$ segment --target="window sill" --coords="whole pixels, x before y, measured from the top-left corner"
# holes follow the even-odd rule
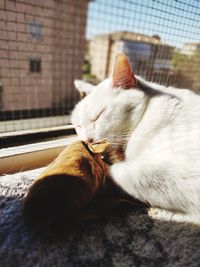
[[[75,135],[70,135],[64,138],[59,138],[52,141],[41,142],[18,146],[6,148],[0,150],[0,175],[7,174],[15,173],[42,167],[48,164],[53,161],[64,148],[72,142],[79,138]]]
[[[76,133],[74,127],[71,125],[67,126],[59,126],[47,128],[48,127],[37,129],[28,130],[16,131],[12,132],[0,133],[0,147],[3,148],[9,148],[15,146],[19,146],[23,145],[28,144],[44,141],[49,141],[49,139],[60,137],[65,137]]]

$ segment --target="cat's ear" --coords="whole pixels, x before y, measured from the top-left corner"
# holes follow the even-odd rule
[[[75,86],[78,91],[80,92],[81,96],[83,96],[87,95],[94,89],[94,85],[91,84],[87,82],[80,80],[75,80],[74,83]]]
[[[129,89],[135,87],[136,87],[137,82],[128,59],[122,52],[119,52],[116,56],[114,63],[112,77],[112,86],[115,87],[119,87],[125,89]]]

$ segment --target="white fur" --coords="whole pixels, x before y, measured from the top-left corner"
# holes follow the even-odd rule
[[[120,163],[113,164],[110,169],[109,172],[115,182],[123,188],[129,194],[147,203],[156,208],[156,212],[150,214],[156,218],[169,219],[196,223],[200,225],[200,97],[188,90],[184,89],[166,88],[163,86],[147,82],[137,77],[141,84],[153,88],[155,95],[148,94],[143,90],[135,88],[127,90],[112,88],[110,79],[108,79],[98,85],[90,94],[77,104],[72,114],[72,121],[76,127],[77,132],[81,139],[86,140],[92,137],[94,141],[105,139],[109,141],[114,147],[123,146],[125,150],[125,161]],[[93,120],[98,117],[96,121]]]
[[[94,86],[92,84],[85,82],[81,80],[78,80],[78,79],[74,81],[74,83],[75,87],[80,91],[78,92],[88,94],[93,90]]]

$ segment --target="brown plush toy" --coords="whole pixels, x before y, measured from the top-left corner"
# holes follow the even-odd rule
[[[94,218],[106,213],[106,208],[108,212],[115,206],[124,201],[130,201],[125,197],[113,196],[111,197],[109,192],[107,191],[102,194],[102,190],[99,189],[105,187],[104,178],[107,168],[105,163],[102,158],[101,154],[105,151],[108,146],[108,143],[99,143],[89,147],[84,141],[76,141],[63,150],[59,156],[47,167],[35,181],[31,187],[24,201],[23,212],[27,219],[38,229],[42,232],[48,235],[60,233],[67,227],[88,219]]]

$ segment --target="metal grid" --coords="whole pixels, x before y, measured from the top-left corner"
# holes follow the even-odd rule
[[[79,97],[73,85],[74,78],[80,78],[97,83],[110,75],[112,70],[112,62],[117,51],[122,50],[127,54],[133,67],[135,73],[144,77],[149,80],[167,85],[171,85],[181,88],[188,88],[200,93],[200,1],[194,0],[189,1],[183,0],[117,0],[113,1],[99,0],[92,1],[84,0],[0,0],[0,132],[5,132],[69,124],[69,114]]]

